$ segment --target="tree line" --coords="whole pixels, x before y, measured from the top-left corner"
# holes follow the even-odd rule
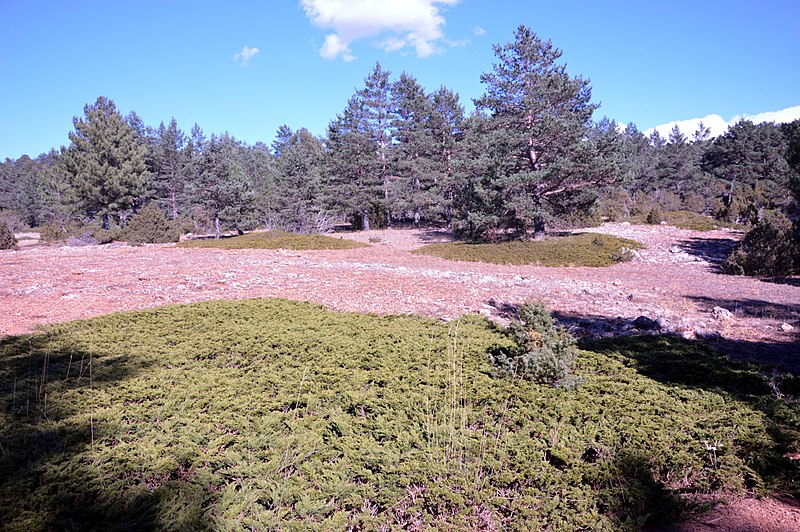
[[[123,118],[112,100],[102,96],[84,108],[83,117],[75,117],[69,145],[32,159],[26,156],[0,163],[0,207],[8,221],[31,226],[95,223],[106,229],[125,225],[134,213],[152,201],[169,217],[196,231],[245,230],[259,226],[301,232],[323,232],[345,222],[358,229],[414,224],[445,225],[467,240],[541,237],[547,228],[645,215],[654,209],[692,211],[735,223],[756,224],[770,211],[794,218],[800,138],[798,121],[783,126],[739,121],[714,140],[703,125],[688,139],[677,127],[665,139],[656,132],[646,137],[633,123],[623,128],[611,119],[592,120],[599,105],[592,102],[589,80],[568,74],[559,49],[523,25],[517,28],[512,42],[494,47],[496,62],[481,78],[486,93],[474,101],[476,110],[467,116],[457,93],[445,87],[429,92],[406,71],[395,78],[378,63],[330,123],[326,136],[318,137],[305,130],[280,126],[271,145],[243,143],[228,133],[206,135],[197,124],[186,134],[173,119],[156,127],[146,126],[134,112]]]

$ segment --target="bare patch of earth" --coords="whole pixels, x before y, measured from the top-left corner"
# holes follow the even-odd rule
[[[342,251],[240,250],[185,249],[167,245],[128,246],[123,244],[74,247],[26,246],[17,251],[0,252],[3,277],[0,289],[0,336],[29,332],[39,325],[91,317],[111,312],[209,300],[278,297],[317,302],[336,310],[385,314],[416,313],[448,320],[466,313],[481,313],[503,322],[515,306],[527,300],[543,299],[561,321],[580,334],[603,336],[641,331],[633,324],[640,315],[658,322],[658,330],[707,339],[737,356],[756,356],[762,360],[788,368],[797,368],[799,355],[800,283],[781,284],[719,274],[717,264],[740,234],[726,231],[699,232],[664,226],[608,224],[591,230],[635,239],[647,245],[632,261],[606,268],[514,266],[449,261],[409,252],[425,243],[450,239],[447,233],[419,230],[386,230],[338,235],[373,244],[367,248]]]
[[[448,320],[466,313],[480,313],[503,323],[516,306],[527,300],[542,300],[579,335],[603,336],[641,332],[635,321],[643,316],[654,322],[654,331],[704,338],[736,357],[753,358],[797,372],[800,365],[800,279],[788,279],[780,283],[719,274],[718,263],[741,234],[727,231],[700,232],[669,227],[608,224],[590,230],[630,238],[647,245],[632,261],[606,268],[514,266],[458,262],[409,253],[427,243],[451,238],[444,232],[417,230],[387,230],[337,235],[372,244],[368,248],[340,251],[240,250],[184,249],[172,245],[49,247],[27,242],[17,251],[0,251],[0,336],[27,333],[42,325],[167,304],[260,297],[279,297],[317,302],[336,310],[386,314],[415,313]],[[800,514],[795,501],[741,499],[732,502],[675,529],[691,531],[718,530],[800,530]]]

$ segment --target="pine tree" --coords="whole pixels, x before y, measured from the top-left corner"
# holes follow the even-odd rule
[[[63,160],[66,170],[71,177],[86,214],[91,217],[100,216],[103,228],[108,229],[112,218],[118,219],[133,209],[144,190],[148,175],[145,159],[147,151],[137,133],[118,112],[113,101],[100,96],[95,103],[84,107],[85,118],[76,117],[73,121],[75,129],[69,136],[72,144],[63,152]]]
[[[382,217],[385,196],[381,176],[374,171],[376,159],[376,147],[371,130],[367,122],[364,103],[357,95],[349,99],[346,109],[332,121],[328,128],[327,145],[329,153],[329,165],[327,170],[329,186],[327,192],[326,202],[331,208],[344,214],[354,226],[366,230],[370,229],[371,221],[379,222]]]
[[[173,220],[177,219],[185,202],[184,191],[188,177],[190,162],[186,148],[187,144],[186,136],[178,127],[176,120],[172,118],[167,126],[162,122],[156,132],[153,153],[151,180],[149,184],[149,191],[152,198],[156,200],[159,205],[167,211]]]
[[[531,228],[537,237],[543,237],[547,221],[557,219],[556,212],[568,209],[585,209],[587,194],[595,192],[598,185],[616,180],[612,168],[605,167],[597,156],[597,145],[588,137],[592,113],[598,107],[590,102],[591,92],[588,80],[568,75],[565,66],[557,63],[562,54],[550,41],[544,41],[527,27],[521,26],[515,31],[515,41],[504,46],[495,46],[494,51],[499,61],[490,73],[482,74],[481,81],[487,85],[487,93],[476,101],[477,108],[491,113],[472,128],[472,134],[488,135],[485,141],[478,141],[496,160],[482,163],[483,167],[467,169],[462,211],[471,212],[479,208],[492,209],[482,217],[484,222],[491,222],[490,226],[475,226],[475,220],[461,220],[458,230],[472,237],[481,237],[474,231],[510,230],[518,237],[524,237]],[[486,197],[475,205],[469,205],[469,198],[476,198],[490,191],[492,198]]]
[[[289,231],[304,233],[316,232],[323,228],[318,226],[322,213],[320,194],[323,177],[323,169],[326,155],[323,142],[305,129],[292,133],[281,145],[277,162],[278,171],[276,181],[276,221],[278,226]]]
[[[392,153],[393,181],[391,191],[393,197],[392,208],[396,217],[410,217],[418,226],[422,218],[431,219],[436,201],[434,190],[437,180],[434,138],[434,133],[430,126],[433,118],[433,103],[416,79],[406,73],[402,73],[399,80],[393,83],[391,92],[393,107],[391,126],[394,140]]]
[[[219,239],[223,225],[233,227],[240,231],[252,224],[255,202],[250,179],[245,173],[240,159],[241,153],[241,146],[235,139],[227,134],[217,137],[213,135],[203,147],[198,166],[197,180],[192,183],[191,189],[193,200],[203,206],[213,218],[215,237]]]
[[[703,158],[703,166],[726,186],[726,190],[721,216],[731,221],[748,222],[755,223],[764,209],[781,208],[789,202],[789,182],[790,168],[786,156],[786,139],[779,127],[771,123],[754,124],[750,121],[742,120],[730,127],[726,133],[714,140]]]
[[[380,63],[376,63],[374,70],[365,80],[365,87],[357,92],[357,96],[361,101],[362,118],[367,131],[371,136],[375,151],[374,159],[368,170],[375,175],[375,179],[381,182],[383,197],[383,214],[385,226],[390,226],[392,222],[390,187],[390,181],[392,173],[390,169],[390,151],[392,140],[390,130],[391,110],[389,72],[382,69]]]

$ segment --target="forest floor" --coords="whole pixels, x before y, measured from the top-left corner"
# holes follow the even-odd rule
[[[409,252],[427,243],[450,240],[450,235],[442,231],[393,229],[355,233],[338,233],[334,236],[370,243],[369,247],[343,251],[233,250],[177,248],[173,245],[41,246],[34,239],[22,240],[19,251],[0,251],[0,336],[27,333],[42,325],[155,306],[211,300],[277,297],[316,302],[335,310],[387,314],[415,313],[448,320],[466,313],[478,313],[505,323],[518,305],[528,300],[543,300],[562,324],[569,326],[578,336],[607,336],[642,332],[633,322],[642,315],[658,322],[659,331],[705,340],[735,358],[755,359],[800,374],[800,279],[765,280],[721,275],[718,265],[741,234],[732,230],[701,232],[670,227],[616,223],[586,230],[634,239],[646,245],[631,261],[605,268],[514,266],[450,261]],[[800,509],[796,501],[739,499],[687,524],[681,530],[800,530]]]

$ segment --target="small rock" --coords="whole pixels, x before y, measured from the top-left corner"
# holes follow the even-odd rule
[[[655,321],[645,316],[640,316],[635,319],[633,323],[635,327],[641,330],[654,330],[660,328]]]
[[[695,331],[696,336],[701,339],[708,340],[715,340],[720,338],[721,336],[719,332],[711,330],[701,330],[703,331],[697,330],[699,331]]]
[[[786,332],[790,332],[794,330],[794,327],[791,325],[787,323],[784,323],[780,326],[782,331]]]
[[[673,246],[670,248],[670,252],[674,254],[680,253],[681,251],[679,247],[677,246]]]
[[[716,320],[725,321],[733,319],[733,314],[728,310],[722,307],[717,306],[712,309],[712,315]]]
[[[688,330],[683,330],[685,331],[680,331],[679,334],[682,338],[688,340],[692,340],[696,338],[696,335],[694,331]]]
[[[656,326],[660,329],[665,330],[663,329],[667,329],[670,327],[670,323],[663,317],[658,317],[655,321]]]
[[[614,279],[611,284],[615,286],[620,286],[622,283],[623,282],[619,279]]]
[[[629,226],[631,225],[630,222],[621,222],[620,225],[623,226]]]

